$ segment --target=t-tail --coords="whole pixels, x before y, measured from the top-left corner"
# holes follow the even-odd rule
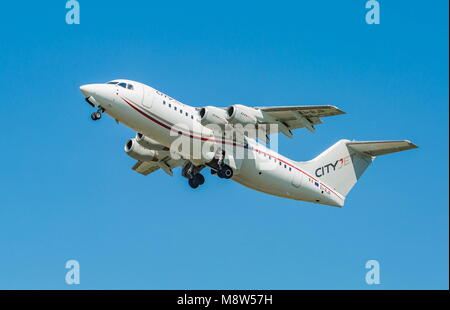
[[[329,187],[344,197],[339,206],[343,206],[345,198],[367,168],[377,156],[417,148],[419,147],[407,140],[393,141],[351,141],[342,139],[312,160],[305,162],[298,162],[299,166],[324,183]]]

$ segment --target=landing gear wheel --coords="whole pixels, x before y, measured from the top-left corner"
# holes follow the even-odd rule
[[[202,174],[198,173],[199,174],[196,174],[194,178],[196,178],[199,185],[203,185],[205,181],[205,180],[204,176]]]
[[[233,175],[233,169],[228,166],[224,166],[220,169],[219,169],[217,173],[220,178],[230,179]]]
[[[97,120],[101,119],[102,115],[101,113],[97,111],[97,112],[92,113],[91,115],[91,119],[95,121],[96,120]]]
[[[198,173],[199,174],[194,175],[194,177],[189,179],[188,184],[189,182],[190,187],[195,189],[196,188],[199,186],[204,184],[205,180],[204,176],[202,174]]]
[[[192,178],[188,180],[188,184],[189,184],[191,188],[195,189],[200,185],[194,180],[196,179]]]

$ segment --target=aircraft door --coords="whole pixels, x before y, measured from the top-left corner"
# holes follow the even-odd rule
[[[151,108],[154,100],[155,94],[154,96],[155,91],[152,88],[143,86],[143,106],[149,109]]]

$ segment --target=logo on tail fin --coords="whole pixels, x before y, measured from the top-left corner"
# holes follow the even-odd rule
[[[325,175],[340,169],[345,166],[349,164],[351,161],[351,155],[347,155],[349,156],[343,157],[341,158],[332,163],[329,163],[316,169],[315,172],[316,177],[320,178],[321,177]]]

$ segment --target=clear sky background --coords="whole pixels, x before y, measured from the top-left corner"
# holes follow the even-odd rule
[[[448,72],[448,1],[381,1],[381,25],[365,24],[365,0],[343,1],[81,1],[81,25],[65,24],[65,1],[6,1],[1,4],[0,71],[1,90],[0,121],[2,150],[0,160],[0,289],[448,289],[448,201]],[[83,84],[106,81],[122,77],[146,83],[192,106],[244,104],[261,106],[286,105],[336,105],[349,114],[325,119],[315,136],[306,130],[296,131],[293,141],[280,136],[280,152],[295,160],[309,160],[341,138],[364,140],[409,139],[421,148],[378,158],[349,195],[342,209],[273,197],[206,174],[206,185],[192,191],[178,169],[172,178],[159,171],[145,178],[130,169],[135,162],[124,154],[123,145],[135,133],[107,117],[96,123],[90,120],[91,107],[84,102],[78,87]],[[75,259],[81,263],[81,284],[76,287],[65,284],[65,261]],[[371,287],[365,283],[365,263],[372,258],[381,263],[381,285]]]

